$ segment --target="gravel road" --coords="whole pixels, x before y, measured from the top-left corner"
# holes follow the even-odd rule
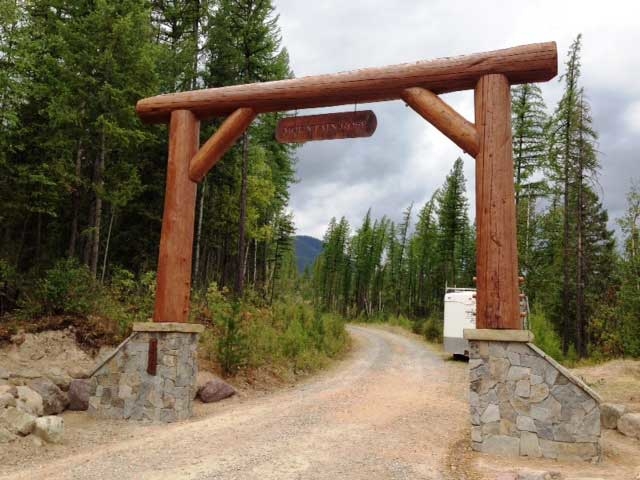
[[[466,364],[446,361],[416,338],[376,328],[350,325],[349,330],[354,340],[354,350],[348,357],[327,371],[291,388],[257,398],[242,399],[218,404],[208,414],[187,422],[165,426],[95,421],[77,413],[66,416],[68,437],[63,445],[41,447],[41,451],[0,467],[0,479],[198,479],[332,479],[447,479],[451,473],[449,451],[467,438]]]

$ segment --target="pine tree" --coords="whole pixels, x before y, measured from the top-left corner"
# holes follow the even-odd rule
[[[539,86],[532,84],[524,84],[512,87],[512,119],[514,170],[514,180],[516,196],[518,243],[518,254],[521,271],[529,276],[531,268],[531,247],[533,242],[531,229],[535,214],[536,204],[536,199],[547,194],[544,180],[533,179],[542,173],[548,147],[546,130],[548,122],[545,105]]]
[[[615,317],[620,320],[617,326],[623,347],[623,353],[635,357],[640,357],[640,304],[640,187],[637,183],[633,183],[627,195],[627,210],[623,218],[618,221],[624,236],[624,248],[621,266],[621,285]]]
[[[588,320],[585,316],[585,285],[584,276],[586,251],[589,247],[585,244],[584,231],[586,201],[585,196],[589,180],[594,178],[598,167],[598,163],[595,148],[596,134],[592,127],[588,103],[584,97],[583,89],[579,88],[581,35],[578,36],[570,48],[566,65],[568,71],[560,78],[565,84],[565,90],[553,117],[551,125],[550,169],[557,186],[556,190],[562,198],[563,231],[562,250],[562,300],[560,309],[556,311],[556,318],[560,321],[564,353],[573,343],[579,355],[583,356],[587,354],[587,340]],[[575,302],[572,306],[572,298]]]
[[[468,202],[466,198],[466,181],[464,177],[462,159],[458,158],[440,190],[438,198],[439,251],[442,261],[444,281],[451,286],[459,285],[463,280],[463,272],[469,261],[464,255],[469,253],[467,247],[470,233],[468,214]]]
[[[281,38],[278,24],[278,17],[270,0],[221,0],[210,18],[209,36],[206,47],[208,57],[206,81],[208,86],[219,86],[267,81],[291,77],[288,62],[288,54],[281,46]],[[238,257],[235,285],[236,295],[241,296],[244,291],[246,247],[246,226],[248,189],[250,136],[250,132],[243,135],[241,144],[242,152],[238,232]]]
[[[406,290],[407,282],[407,274],[406,270],[407,264],[408,234],[410,223],[413,203],[404,210],[402,217],[402,222],[390,232],[388,261],[389,265],[390,282],[390,288],[393,293],[392,303],[397,315],[403,310],[403,295],[408,293]]]
[[[277,217],[276,222],[276,229],[275,248],[273,256],[273,269],[271,285],[270,303],[273,303],[274,296],[276,289],[276,285],[282,274],[283,267],[285,258],[291,258],[291,253],[293,250],[293,237],[295,230],[292,214],[284,214]]]
[[[417,267],[416,272],[418,278],[416,282],[417,298],[416,314],[425,317],[431,313],[433,307],[438,301],[437,296],[441,289],[441,282],[438,272],[438,226],[435,218],[436,202],[440,192],[436,191],[432,197],[419,212],[414,236]]]

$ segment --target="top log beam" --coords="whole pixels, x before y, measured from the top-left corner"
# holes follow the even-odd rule
[[[365,103],[400,99],[403,91],[408,88],[419,87],[429,90],[436,94],[473,89],[480,78],[488,74],[502,74],[513,84],[548,81],[557,74],[557,49],[555,41],[521,46],[495,51],[382,67],[370,68],[340,73],[269,82],[199,90],[161,95],[140,100],[135,109],[145,123],[167,123],[173,110],[190,110],[200,119],[228,115],[240,108],[251,108],[260,113],[332,106],[355,103]]]

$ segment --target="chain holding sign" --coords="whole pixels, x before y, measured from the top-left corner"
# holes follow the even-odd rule
[[[306,116],[287,117],[279,121],[276,130],[276,140],[281,143],[304,143],[310,141],[370,137],[375,132],[377,125],[377,119],[374,112],[370,110],[362,111],[321,114]]]

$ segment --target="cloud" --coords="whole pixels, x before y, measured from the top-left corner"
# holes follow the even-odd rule
[[[629,132],[633,134],[640,134],[640,101],[635,101],[637,102],[630,104],[625,113],[625,118]]]
[[[635,2],[616,2],[616,8],[604,8],[596,2],[540,0],[535,2],[467,1],[366,0],[302,2],[298,0],[276,0],[284,44],[289,49],[292,66],[297,76],[319,74],[483,51],[536,42],[553,40],[557,42],[561,73],[569,46],[578,33],[583,32],[582,71],[581,82],[591,103],[595,128],[600,133],[599,148],[602,166],[599,179],[605,206],[609,208],[612,220],[622,215],[631,172],[637,171],[637,153],[640,149],[640,85],[632,72],[640,71],[640,56],[632,53],[640,38],[637,20],[640,9]],[[355,227],[370,206],[375,216],[387,215],[399,221],[403,209],[413,200],[416,212],[443,182],[457,156],[464,157],[471,217],[474,218],[474,161],[400,101],[368,105],[358,105],[358,109],[372,108],[378,116],[378,129],[372,138],[326,142],[312,142],[299,149],[297,173],[300,181],[292,187],[291,203],[299,233],[321,237],[330,218],[346,216]],[[445,95],[445,100],[469,119],[473,121],[473,96],[471,91]],[[562,93],[562,83],[555,79],[541,85],[549,110],[553,110]],[[349,110],[354,106],[345,106],[330,111]]]

